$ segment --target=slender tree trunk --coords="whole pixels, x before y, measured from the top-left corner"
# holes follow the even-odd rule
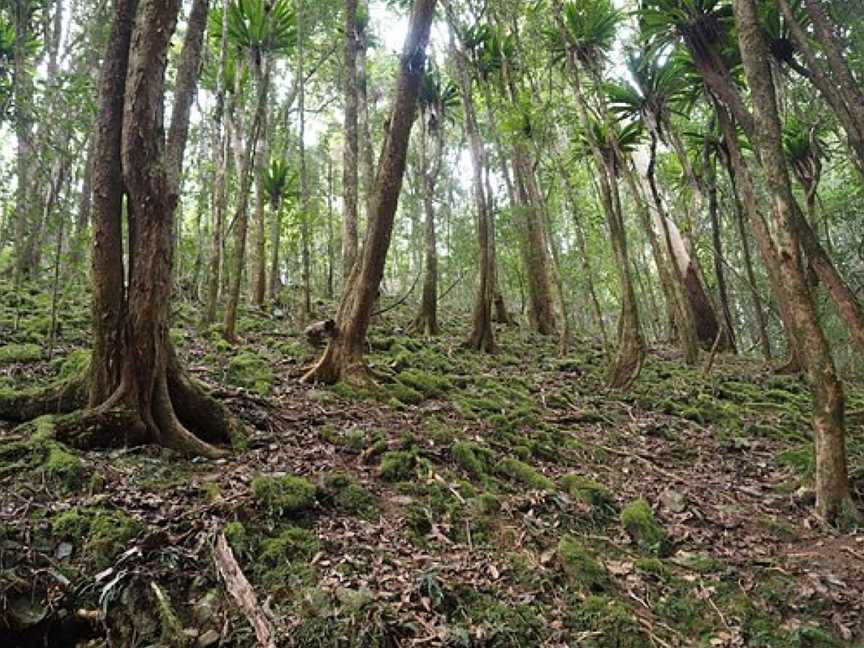
[[[790,310],[794,323],[794,331],[813,392],[814,405],[813,422],[816,451],[816,511],[820,517],[830,523],[844,513],[853,513],[856,508],[850,497],[845,448],[844,399],[842,385],[837,376],[829,348],[802,270],[799,249],[796,207],[787,170],[768,50],[764,42],[756,5],[753,0],[734,0],[733,4],[738,30],[738,39],[747,79],[753,96],[757,137],[754,142],[759,148],[766,176],[766,184],[772,200],[781,276],[790,299]]]
[[[729,348],[734,352],[736,351],[735,334],[731,312],[723,263],[723,253],[718,208],[718,199],[716,171],[716,160],[711,154],[709,147],[710,145],[706,143],[704,159],[705,165],[705,178],[707,186],[709,213],[712,230],[712,239],[714,262],[714,267],[720,304],[724,319],[725,329],[725,336],[728,341]]]
[[[308,320],[312,314],[311,291],[311,266],[309,220],[310,214],[310,199],[306,163],[305,130],[305,82],[303,70],[303,45],[305,36],[303,2],[301,0],[297,23],[299,74],[298,108],[299,116],[299,158],[301,229],[302,280],[303,284],[303,316]]]
[[[200,70],[204,36],[206,30],[209,0],[193,0],[176,74],[172,116],[165,153],[169,187],[172,192],[180,195],[183,162],[188,131],[191,107],[196,93],[198,74]]]
[[[727,152],[725,156],[727,170],[732,190],[732,197],[738,233],[741,240],[741,248],[744,261],[746,275],[750,291],[753,309],[758,328],[759,342],[764,359],[770,362],[772,355],[763,303],[759,293],[751,255],[749,238],[744,225],[744,215],[737,184],[736,173]]]
[[[369,46],[369,27],[370,21],[368,0],[362,0],[358,9],[358,21],[362,21],[362,26],[358,24],[357,63],[358,121],[360,138],[359,147],[360,176],[364,187],[366,219],[371,218],[372,208],[372,195],[374,188],[374,148],[371,134],[368,89],[368,75],[367,54]]]
[[[266,205],[267,199],[265,187],[265,179],[269,165],[269,134],[267,112],[266,110],[262,116],[262,121],[257,148],[258,152],[255,163],[255,178],[256,192],[253,246],[252,303],[259,307],[263,307],[266,291],[266,217]]]
[[[423,202],[425,220],[424,227],[424,278],[421,304],[420,309],[412,325],[412,329],[426,336],[433,336],[440,333],[437,317],[438,264],[434,201],[436,184],[442,161],[444,136],[442,123],[435,124],[434,131],[427,123],[425,114],[421,112],[420,121],[420,149]],[[435,144],[435,151],[430,154],[428,142],[431,129]]]
[[[364,382],[368,379],[368,370],[362,362],[366,335],[381,281],[406,164],[406,153],[416,110],[418,93],[425,63],[425,54],[435,7],[435,0],[416,0],[400,63],[400,69],[390,115],[389,127],[376,179],[373,207],[374,218],[370,220],[362,252],[352,271],[336,317],[336,333],[319,362],[304,377],[305,381],[333,382],[342,379]]]
[[[17,184],[15,204],[15,225],[14,229],[16,256],[15,271],[16,283],[22,278],[32,277],[36,270],[31,257],[30,234],[32,215],[30,209],[32,146],[32,120],[33,82],[30,70],[30,63],[27,59],[27,43],[30,37],[30,3],[24,0],[14,0],[15,30],[13,91],[14,95],[14,126],[16,141],[16,166]]]
[[[271,64],[270,58],[262,56],[260,62],[252,63],[257,82],[257,98],[254,116],[244,145],[240,127],[243,118],[241,114],[237,116],[235,128],[237,134],[236,139],[240,149],[237,153],[239,165],[239,180],[238,201],[232,221],[234,228],[234,265],[230,280],[230,287],[224,320],[223,335],[226,340],[233,343],[237,341],[236,330],[237,311],[239,303],[243,272],[245,265],[245,254],[248,224],[248,201],[254,174],[253,170],[256,158],[256,147],[259,137],[261,126],[265,119]],[[238,81],[241,75],[237,74]]]
[[[328,299],[333,299],[334,295],[334,244],[333,221],[333,206],[334,184],[333,169],[332,158],[328,149],[327,160],[327,181],[328,185],[327,202],[327,278],[326,287]]]
[[[216,319],[223,258],[223,242],[224,216],[226,209],[228,165],[227,149],[229,144],[229,139],[223,128],[225,109],[227,56],[228,52],[228,16],[229,0],[222,0],[222,25],[216,97],[213,120],[213,138],[212,147],[214,159],[211,234],[211,244],[208,275],[208,282],[204,321],[211,324]]]
[[[345,89],[343,171],[343,217],[342,262],[343,285],[347,286],[358,252],[358,151],[359,147],[358,128],[358,95],[357,60],[359,41],[357,20],[358,0],[345,0],[345,55],[344,59]]]

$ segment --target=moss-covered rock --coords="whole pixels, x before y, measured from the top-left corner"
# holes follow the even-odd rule
[[[500,473],[531,488],[542,490],[550,491],[554,490],[554,483],[532,467],[525,463],[515,458],[507,457],[498,464],[497,469]]]
[[[226,377],[229,384],[252,390],[263,396],[270,395],[274,378],[272,370],[268,362],[257,354],[251,351],[244,351],[232,357],[228,364]]]
[[[253,495],[259,506],[263,508],[272,516],[295,515],[315,506],[316,487],[304,478],[290,475],[278,477],[261,475],[253,479],[251,485]]]
[[[295,526],[289,526],[280,531],[278,535],[262,540],[258,557],[260,563],[272,568],[278,567],[285,562],[298,561],[307,561],[311,559],[317,550],[318,544],[316,536],[309,530]]]
[[[53,443],[49,446],[48,454],[40,468],[43,475],[49,480],[57,483],[69,491],[79,488],[83,480],[84,470],[83,464],[79,457],[70,453],[58,444]]]
[[[382,455],[379,467],[379,474],[381,478],[390,481],[396,481],[409,479],[413,474],[416,463],[416,457],[413,452],[405,451],[389,451]]]
[[[96,508],[76,507],[58,514],[52,521],[52,533],[56,538],[78,543],[83,539],[83,550],[88,559],[99,569],[109,566],[117,555],[123,551],[131,540],[141,531],[142,525],[138,520],[121,510],[111,510]]]
[[[578,644],[587,648],[642,648],[650,644],[649,637],[640,625],[635,614],[624,605],[614,599],[604,596],[594,595],[573,603],[566,625],[575,633],[579,633],[585,639]]]
[[[662,557],[668,555],[671,549],[671,544],[666,532],[656,519],[647,501],[643,498],[637,498],[622,509],[620,516],[621,523],[633,541],[643,550]]]
[[[607,589],[610,583],[608,573],[605,567],[573,536],[563,536],[560,541],[557,548],[557,556],[559,564],[572,584],[588,591],[597,592]]]
[[[439,398],[445,395],[452,387],[452,383],[446,378],[429,372],[416,369],[412,369],[401,372],[397,377],[398,382],[418,392],[427,398]]]
[[[28,343],[22,344],[11,344],[0,346],[0,364],[19,362],[31,362],[39,360],[42,355],[42,349],[38,344]]]

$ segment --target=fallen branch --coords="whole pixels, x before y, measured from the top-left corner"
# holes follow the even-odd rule
[[[416,276],[414,281],[408,291],[398,300],[392,304],[389,305],[372,313],[371,317],[375,317],[395,308],[404,303],[413,292],[419,281],[421,274],[419,272]]]
[[[257,597],[252,587],[243,573],[235,558],[224,534],[219,533],[214,551],[214,560],[220,575],[224,580],[228,591],[234,599],[241,611],[252,626],[255,632],[259,647],[266,648],[276,648],[273,629],[270,620],[258,604]]]

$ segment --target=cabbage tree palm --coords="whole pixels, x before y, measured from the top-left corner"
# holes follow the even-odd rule
[[[638,135],[638,127],[633,126],[620,130],[604,116],[592,114],[585,89],[588,81],[600,81],[605,53],[611,49],[621,15],[611,0],[591,0],[562,3],[556,0],[554,7],[556,26],[548,32],[554,58],[564,61],[569,73],[576,100],[582,136],[591,152],[598,178],[601,199],[613,249],[621,294],[621,312],[618,325],[617,351],[609,373],[609,385],[616,388],[626,388],[639,376],[644,358],[644,344],[632,274],[618,180],[626,162],[621,153],[622,147]]]
[[[704,187],[694,172],[687,153],[671,120],[672,106],[684,91],[684,80],[673,57],[662,62],[645,52],[630,51],[627,57],[629,81],[605,84],[610,110],[624,119],[635,120],[644,126],[650,137],[650,155],[647,170],[647,178],[658,221],[665,238],[668,253],[673,262],[673,271],[678,283],[678,301],[683,305],[679,309],[682,339],[688,359],[695,361],[692,339],[694,334],[704,348],[711,349],[721,329],[713,306],[707,294],[695,257],[678,233],[679,228],[668,222],[669,217],[656,181],[657,148],[659,143],[671,144],[696,195],[701,196]],[[729,348],[728,335],[721,335],[719,348]],[[685,231],[692,232],[690,224]]]

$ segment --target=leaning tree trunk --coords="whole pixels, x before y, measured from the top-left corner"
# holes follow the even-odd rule
[[[358,0],[345,0],[345,51],[344,62],[345,84],[344,131],[345,137],[343,153],[343,217],[342,262],[343,286],[347,286],[358,252],[358,152],[359,148],[358,127],[358,86],[357,75],[358,29],[357,18]]]
[[[717,282],[717,288],[725,325],[725,334],[730,350],[736,353],[735,332],[731,312],[723,263],[724,263],[718,207],[718,193],[716,171],[716,159],[712,156],[706,139],[704,158],[706,171],[705,175],[707,186],[709,213],[712,231],[712,242],[715,274]]]
[[[800,258],[795,200],[792,191],[783,150],[781,124],[778,112],[769,55],[760,26],[757,7],[754,0],[733,0],[742,60],[753,99],[757,136],[754,142],[761,154],[768,192],[772,199],[781,275],[790,300],[790,309],[801,354],[813,392],[813,422],[816,453],[816,511],[820,517],[830,523],[845,513],[855,513],[855,507],[850,495],[845,448],[844,401],[842,385],[836,373],[828,343],[818,319],[818,314],[807,285]]]
[[[253,270],[252,277],[252,303],[259,307],[263,306],[266,292],[267,269],[266,248],[266,205],[267,199],[265,187],[265,178],[269,161],[268,132],[267,115],[265,111],[259,135],[258,152],[255,164],[255,206]]]
[[[303,381],[337,382],[340,378],[363,383],[369,379],[368,371],[363,362],[365,339],[382,278],[405,168],[407,147],[416,110],[418,93],[425,64],[425,56],[436,0],[416,0],[400,64],[400,70],[390,116],[390,123],[376,179],[373,210],[361,256],[356,261],[337,313],[335,335],[317,364],[305,374]]]

